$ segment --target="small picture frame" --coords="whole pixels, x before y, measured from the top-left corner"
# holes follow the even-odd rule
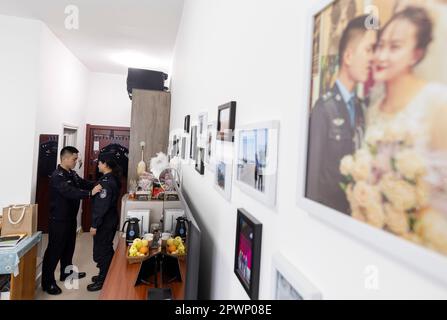
[[[197,161],[197,125],[193,125],[195,126],[191,126],[191,137],[190,142],[191,140],[190,147],[190,159],[194,160],[192,161]]]
[[[208,123],[207,131],[207,135],[205,153],[205,164],[207,169],[213,172],[214,172],[215,167],[216,139],[216,121]]]
[[[191,132],[190,131],[190,115],[186,115],[184,121],[184,131],[187,133]]]
[[[236,130],[236,137],[237,147],[235,184],[244,192],[259,201],[271,207],[275,207],[276,201],[277,173],[278,149],[279,127],[279,121],[269,121],[265,122],[247,125],[241,127]]]
[[[204,175],[204,171],[205,167],[204,161],[205,149],[203,148],[197,148],[197,153],[198,151],[197,158],[195,165],[195,169],[200,175]]]
[[[182,161],[186,160],[187,142],[187,137],[185,134],[181,136],[180,154]]]
[[[198,146],[205,149],[206,145],[207,133],[208,115],[206,112],[203,112],[199,114],[198,119]]]
[[[229,201],[231,200],[232,178],[232,162],[229,160],[220,159],[216,161],[215,165],[214,178],[215,188],[225,199]]]
[[[272,300],[321,300],[322,296],[321,292],[298,270],[280,253],[278,252],[273,256],[272,271]]]
[[[234,142],[234,134],[236,114],[236,104],[235,100],[225,104],[218,107],[217,135],[217,140]]]
[[[259,293],[260,257],[261,259],[262,229],[262,223],[261,223],[244,209],[239,208],[237,212],[236,235],[236,239],[234,263],[234,272],[251,300],[257,300]]]

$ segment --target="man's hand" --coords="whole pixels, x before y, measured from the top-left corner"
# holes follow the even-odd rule
[[[92,189],[91,194],[93,197],[96,193],[101,192],[102,188],[103,187],[99,184],[97,185]]]
[[[90,234],[93,236],[95,236],[97,231],[97,229],[92,227],[90,229]]]

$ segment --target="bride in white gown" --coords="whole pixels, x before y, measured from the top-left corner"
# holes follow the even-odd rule
[[[425,10],[417,7],[409,7],[394,15],[380,32],[375,54],[373,73],[375,82],[384,84],[385,94],[378,102],[368,108],[366,119],[367,123],[364,146],[354,155],[342,160],[340,169],[344,175],[352,177],[352,183],[346,187],[347,197],[350,203],[353,217],[360,220],[447,255],[447,222],[446,201],[447,183],[445,191],[439,188],[447,177],[445,152],[442,151],[442,136],[447,137],[447,123],[442,125],[439,120],[447,114],[447,88],[443,84],[427,82],[415,75],[413,69],[425,56],[428,47],[432,39],[432,22]]]

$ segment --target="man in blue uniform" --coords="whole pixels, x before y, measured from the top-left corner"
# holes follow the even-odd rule
[[[308,165],[307,176],[306,197],[326,205],[343,213],[350,214],[349,204],[345,194],[340,185],[344,181],[339,169],[341,159],[346,155],[354,153],[360,145],[365,127],[364,112],[366,104],[357,97],[355,90],[357,84],[366,82],[369,76],[376,40],[376,31],[365,28],[368,16],[364,15],[351,20],[343,32],[339,45],[339,57],[340,69],[336,83],[328,92],[318,99],[311,113],[309,136]]]
[[[42,269],[42,289],[51,295],[60,294],[62,291],[56,283],[54,273],[57,265],[60,261],[60,280],[64,281],[72,272],[69,267],[72,266],[72,260],[75,248],[77,223],[77,216],[81,199],[88,198],[101,191],[101,185],[94,186],[94,183],[80,178],[74,170],[78,159],[78,155],[79,151],[73,147],[64,147],[60,153],[61,163],[53,173],[50,182],[50,205],[48,246],[45,252]],[[85,272],[80,272],[71,276],[73,277],[82,278],[86,276]]]

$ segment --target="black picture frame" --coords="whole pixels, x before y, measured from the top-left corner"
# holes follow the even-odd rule
[[[260,222],[245,210],[241,208],[237,210],[236,233],[236,237],[234,265],[234,272],[251,300],[257,300],[259,293],[259,286],[260,266],[262,239],[262,223]],[[241,246],[241,240],[245,241],[245,244],[249,243],[251,257],[250,261],[251,267],[247,276],[248,262],[245,258],[244,252],[240,250]],[[247,266],[246,271],[240,268],[245,265]],[[243,233],[249,236],[242,239]]]
[[[205,167],[204,162],[205,148],[197,148],[197,159],[195,165],[195,169],[199,174],[204,175],[204,171]]]
[[[217,140],[234,142],[234,135],[236,115],[236,103],[235,101],[231,101],[218,107],[217,135],[216,136]],[[222,113],[229,111],[229,125],[228,132],[223,131],[222,124]]]
[[[184,131],[187,133],[191,132],[190,131],[190,115],[186,115],[184,121]]]

